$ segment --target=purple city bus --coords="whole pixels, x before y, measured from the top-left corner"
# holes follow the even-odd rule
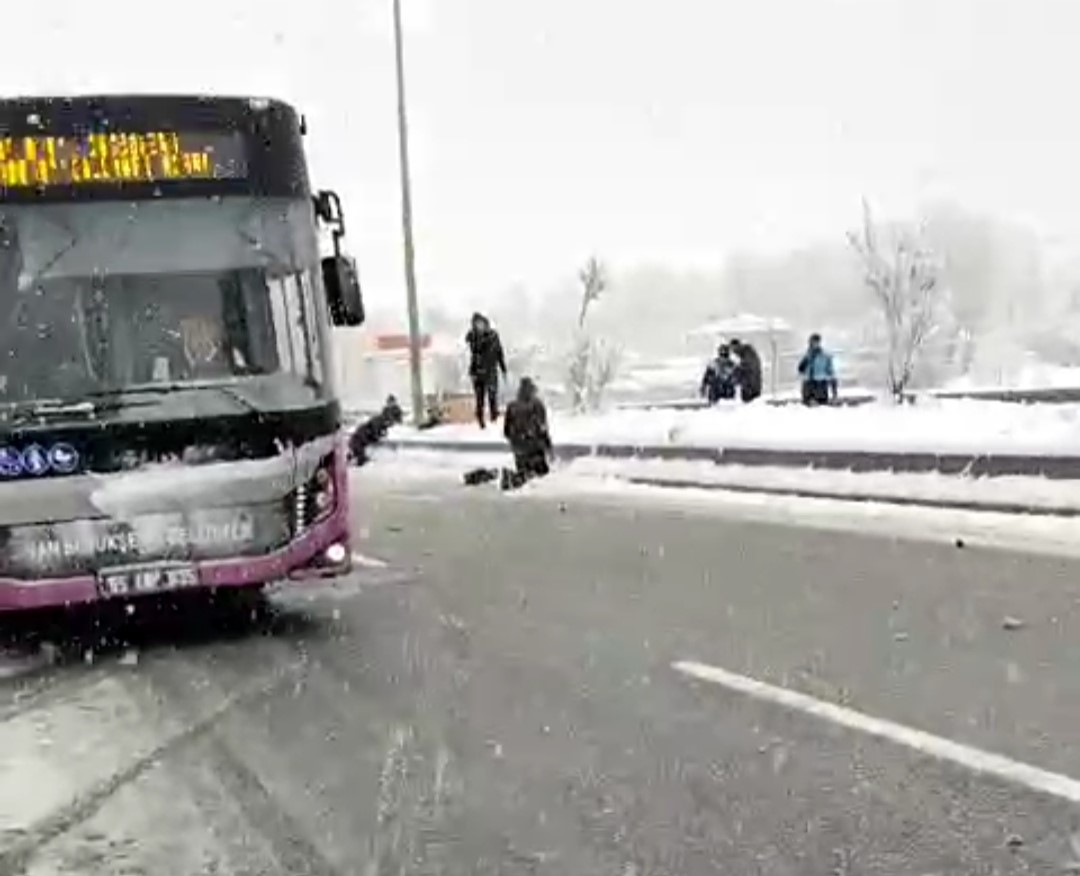
[[[331,325],[360,325],[365,317],[355,263],[341,251],[345,220],[335,193],[310,189],[303,146],[306,124],[289,105],[266,99],[130,95],[0,100],[0,612],[126,599],[188,589],[249,596],[269,584],[344,574],[352,561],[345,458],[331,352]]]

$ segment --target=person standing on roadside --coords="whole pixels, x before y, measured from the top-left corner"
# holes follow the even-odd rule
[[[473,313],[471,327],[466,336],[465,340],[470,352],[469,374],[472,381],[475,397],[477,421],[482,429],[486,428],[485,413],[485,403],[493,423],[499,419],[498,394],[499,373],[505,378],[507,371],[504,353],[499,335],[491,326],[490,321],[481,313]]]
[[[734,338],[729,345],[731,350],[738,358],[738,362],[736,379],[739,387],[741,400],[745,403],[750,403],[761,396],[763,380],[761,359],[755,348],[750,344]]]
[[[717,351],[717,355],[708,365],[703,376],[700,389],[701,395],[705,397],[709,404],[713,405],[724,399],[734,399],[736,386],[737,366],[730,354],[729,345],[721,344]]]
[[[821,334],[815,333],[810,336],[807,350],[798,365],[798,372],[802,379],[802,399],[804,404],[810,406],[828,405],[837,401],[838,395],[838,386],[832,356],[823,349]]]

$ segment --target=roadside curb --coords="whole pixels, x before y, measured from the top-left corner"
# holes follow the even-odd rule
[[[600,458],[696,462],[753,467],[779,467],[853,472],[930,473],[979,477],[1025,476],[1059,480],[1080,480],[1080,456],[1055,456],[987,454],[952,454],[852,451],[780,450],[747,447],[735,448],[692,446],[569,443],[555,447],[555,457],[562,461],[593,457]],[[380,444],[383,448],[396,451],[447,452],[466,454],[509,454],[506,443],[493,441],[461,442],[434,439],[419,441],[387,441]]]
[[[670,489],[697,490],[839,501],[862,504],[879,504],[895,506],[1020,515],[1035,517],[1080,518],[1080,507],[1076,507],[947,499],[929,499],[914,497],[865,493],[846,493],[808,488],[774,487],[738,484],[708,483],[658,477],[627,476],[622,479],[629,483]]]
[[[931,455],[865,454],[826,454],[756,450],[720,451],[703,448],[600,446],[565,445],[556,449],[556,457],[562,461],[586,458],[600,458],[645,461],[706,461],[716,465],[767,466],[869,473],[934,473],[955,476],[967,475],[996,476],[1052,471],[1047,478],[1062,480],[1080,476],[1080,457],[982,457],[983,466],[972,466],[973,457],[953,457],[951,469],[928,465],[929,461],[943,458]],[[1080,506],[939,497],[933,498],[872,491],[850,492],[806,486],[776,486],[651,475],[613,472],[611,476],[626,483],[668,489],[839,501],[856,504],[963,511],[1064,519],[1080,519]],[[495,442],[397,441],[383,444],[383,448],[397,452],[454,452],[465,458],[475,455],[509,454],[506,446]],[[808,464],[807,457],[817,459],[824,455],[831,466]],[[1021,464],[991,467],[987,462],[999,463],[1003,461]],[[864,465],[841,465],[855,458]],[[889,465],[867,465],[875,458]],[[1053,470],[1045,466],[1047,462],[1059,464]],[[777,459],[799,461],[784,463]]]

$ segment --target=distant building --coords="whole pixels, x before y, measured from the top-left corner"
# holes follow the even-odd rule
[[[409,360],[409,337],[407,333],[374,331],[367,327],[335,329],[336,376],[344,407],[353,410],[378,410],[389,394],[395,394],[407,408],[412,393]],[[464,371],[464,352],[460,339],[441,334],[426,333],[422,336],[421,369],[425,396],[461,391]]]

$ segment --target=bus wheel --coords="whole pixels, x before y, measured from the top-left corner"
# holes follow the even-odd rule
[[[266,620],[269,614],[269,602],[262,586],[258,586],[223,588],[214,593],[214,604],[227,620],[256,625]]]

